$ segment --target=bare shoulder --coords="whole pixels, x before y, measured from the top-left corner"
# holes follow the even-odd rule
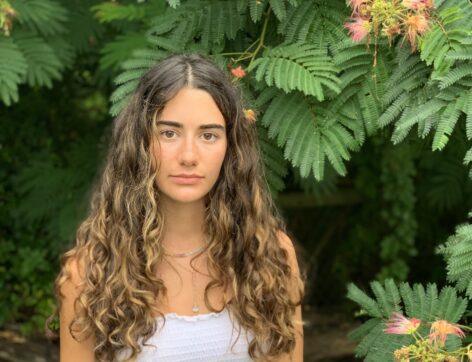
[[[77,257],[72,257],[67,260],[64,266],[63,272],[67,278],[63,285],[66,286],[73,286],[78,288],[83,284],[85,276],[85,264],[84,260]]]
[[[294,296],[298,295],[298,288],[300,283],[303,283],[303,279],[300,270],[296,248],[291,238],[283,231],[279,230],[277,233],[279,241],[281,247],[286,250],[288,258],[288,263],[291,269],[291,279],[296,283],[293,283],[291,292],[293,297]]]
[[[64,266],[64,271],[67,278],[60,287],[61,296],[60,317],[60,362],[74,362],[78,361],[89,362],[94,362],[94,342],[93,338],[88,338],[87,340],[79,342],[71,336],[70,326],[76,315],[75,302],[80,295],[84,279],[84,263],[73,257],[68,260]]]
[[[289,260],[291,267],[296,268],[294,269],[298,271],[298,265],[296,251],[294,244],[290,237],[284,232],[280,230],[277,232],[278,240],[279,242],[281,247],[287,251]]]
[[[297,257],[296,249],[294,243],[288,235],[284,232],[279,230],[277,234],[281,247],[287,251],[289,264],[291,268],[293,282],[289,288],[290,299],[296,303],[297,303],[293,317],[293,321],[296,331],[296,342],[292,357],[284,353],[276,362],[285,362],[289,361],[298,362],[303,362],[303,354],[304,344],[303,339],[304,333],[303,328],[302,305],[302,295],[298,294],[303,291],[303,282],[301,278]]]
[[[285,249],[293,249],[294,251],[294,246],[293,242],[289,236],[284,232],[282,230],[278,230],[277,233],[277,234],[279,241],[281,244]]]

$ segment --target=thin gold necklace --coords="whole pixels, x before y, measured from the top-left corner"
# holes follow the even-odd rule
[[[192,300],[193,298],[192,307],[192,312],[194,313],[198,313],[200,309],[198,304],[196,300],[196,292],[197,294],[196,285],[196,279],[195,270],[191,270],[176,262],[175,265],[176,264],[185,270],[191,273],[192,279]],[[170,262],[167,257],[163,258],[171,265],[174,263],[170,263]]]
[[[204,249],[205,245],[203,245],[189,252],[182,253],[178,253],[170,254],[166,252],[164,252],[165,255],[173,257],[185,257],[192,256]],[[167,248],[162,245],[162,249],[167,250]]]
[[[192,274],[192,312],[196,314],[200,311],[200,307],[198,306],[197,299],[197,288],[195,270],[190,270],[179,263],[176,262],[179,266]],[[185,253],[175,253],[171,254],[167,252],[167,250],[163,244],[162,247],[164,250],[164,256],[168,256],[174,258],[183,258],[196,255],[204,250],[206,246],[206,242],[204,244],[192,250]],[[168,263],[171,265],[173,264],[167,259],[169,258],[165,258]]]

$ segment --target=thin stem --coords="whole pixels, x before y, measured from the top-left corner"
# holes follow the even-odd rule
[[[249,54],[251,53],[243,52],[230,52],[226,53],[219,53],[219,55],[238,55],[245,54]]]
[[[259,37],[259,42],[257,47],[253,53],[251,60],[248,66],[249,67],[254,60],[256,56],[260,49],[264,46],[264,42],[267,29],[268,23],[270,17],[271,7],[269,6],[267,11],[265,20],[263,26],[260,38]]]
[[[223,53],[219,53],[219,55],[252,55],[252,53],[248,51],[254,46],[254,45],[258,43],[259,39],[259,38],[251,44],[247,49],[242,52],[233,52]],[[237,62],[241,59],[239,58],[234,62]]]
[[[259,39],[257,39],[243,52],[250,54],[249,50],[255,45],[258,43]]]
[[[260,37],[253,42],[244,52],[235,52],[221,53],[218,55],[240,55],[234,62],[236,63],[247,59],[251,59],[249,65],[250,65],[261,48],[264,47],[264,39],[266,34],[269,16],[270,15],[271,7],[269,6],[266,13],[266,17],[264,22],[262,31]],[[257,48],[252,52],[248,51],[256,45],[257,43]]]

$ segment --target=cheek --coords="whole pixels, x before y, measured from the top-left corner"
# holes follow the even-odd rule
[[[221,168],[223,165],[227,150],[227,145],[225,144],[224,148],[221,149],[220,152],[216,153],[215,156],[215,162],[220,165]]]

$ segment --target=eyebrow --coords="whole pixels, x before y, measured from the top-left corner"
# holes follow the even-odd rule
[[[160,120],[156,122],[156,126],[163,125],[167,125],[173,127],[179,128],[183,128],[183,124],[178,122],[167,120]],[[211,129],[215,128],[223,130],[225,130],[225,127],[219,124],[203,124],[199,126],[199,129]]]

